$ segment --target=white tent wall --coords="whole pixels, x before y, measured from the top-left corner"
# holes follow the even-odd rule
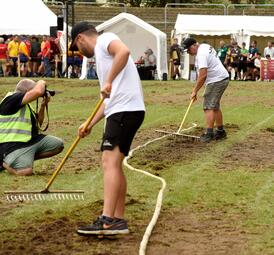
[[[166,34],[135,16],[131,14],[126,13],[122,13],[101,24],[96,27],[98,32],[112,32],[118,35],[121,40],[125,43],[130,50],[132,58],[135,61],[141,57],[146,49],[151,48],[153,51],[157,59],[157,71],[158,79],[162,79],[163,73],[167,73],[167,63],[166,40]],[[85,79],[87,72],[85,64],[87,61],[85,58],[83,64],[82,74],[80,79]]]
[[[23,35],[21,34],[30,35],[50,35],[50,26],[57,26],[57,16],[44,4],[42,0],[2,0],[1,3],[0,28],[0,35],[7,34],[5,35],[14,34]]]
[[[250,43],[254,36],[259,37],[266,37],[264,38],[274,37],[274,28],[273,30],[274,17],[266,16],[233,16],[211,15],[188,15],[178,14],[177,19],[175,25],[175,32],[174,36],[180,39],[188,37],[190,35],[196,38],[200,36],[230,36],[236,39],[240,46],[242,42],[246,42],[247,49],[249,47]],[[189,79],[189,72],[187,63],[189,63],[188,54],[184,57],[185,63],[183,73],[183,78]],[[259,50],[263,51],[263,47]]]

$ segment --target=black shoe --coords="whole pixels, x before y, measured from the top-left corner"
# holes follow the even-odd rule
[[[204,133],[206,134],[202,134],[200,138],[201,141],[205,143],[207,143],[213,140],[214,140],[214,134],[212,133]]]
[[[77,233],[84,235],[111,235],[124,234],[128,234],[129,232],[128,228],[127,223],[125,220],[121,219],[116,219],[110,220],[104,216],[99,216],[96,221],[94,221],[92,225],[78,227]]]
[[[214,136],[216,140],[219,140],[224,139],[228,136],[227,135],[225,130],[216,130],[215,135]]]

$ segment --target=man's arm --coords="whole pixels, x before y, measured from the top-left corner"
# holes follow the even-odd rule
[[[50,96],[48,95],[47,97],[43,97],[43,99],[41,103],[37,118],[39,125],[42,126],[44,119],[45,114],[45,110],[47,105],[50,100]]]
[[[200,71],[199,72],[197,81],[195,86],[193,90],[191,96],[191,100],[192,98],[195,102],[197,99],[197,94],[200,89],[203,85],[204,84],[207,77],[207,68],[202,68],[198,70]]]
[[[45,86],[46,82],[42,80],[39,80],[36,84],[34,88],[26,92],[24,96],[22,101],[22,105],[25,105],[35,100],[39,97],[43,96],[45,92]]]
[[[97,124],[100,120],[104,118],[104,111],[105,107],[104,102],[100,107],[98,111],[95,115],[93,119],[89,125],[86,129],[85,131],[84,128],[84,127],[86,123],[85,121],[78,129],[78,135],[82,138],[90,134],[92,127]]]
[[[102,93],[104,97],[108,97],[110,95],[112,84],[113,81],[126,65],[130,54],[129,50],[125,44],[118,40],[114,40],[109,44],[108,49],[109,54],[113,56],[113,61],[112,66],[106,78],[104,86],[101,92]]]

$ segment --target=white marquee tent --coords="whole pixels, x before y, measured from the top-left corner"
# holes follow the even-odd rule
[[[231,37],[235,38],[240,46],[242,42],[246,42],[247,49],[249,47],[250,41],[250,36],[269,36],[274,37],[274,31],[273,27],[274,21],[274,17],[268,16],[233,16],[211,15],[188,15],[178,14],[174,29],[174,35],[180,41],[190,35],[218,36],[225,35],[231,35]],[[186,53],[185,55],[184,60],[184,66],[187,67],[189,59]],[[188,78],[188,70],[183,76],[184,78]]]
[[[141,57],[146,49],[151,48],[155,55],[157,59],[157,74],[159,79],[162,79],[163,73],[167,73],[167,63],[166,40],[166,34],[135,16],[131,14],[126,13],[122,13],[118,15],[97,26],[96,28],[98,32],[104,31],[105,32],[112,32],[118,35],[121,40],[127,45],[130,50],[132,58],[135,61]],[[86,78],[86,70],[83,70],[81,78]],[[85,62],[87,61],[85,58]]]
[[[33,35],[50,35],[50,26],[57,26],[57,18],[55,14],[44,4],[42,0],[1,0],[0,30],[0,34],[15,34],[22,35],[20,34]]]

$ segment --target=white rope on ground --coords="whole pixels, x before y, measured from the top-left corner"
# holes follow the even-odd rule
[[[165,179],[162,178],[152,174],[144,170],[139,169],[132,167],[134,166],[129,165],[128,160],[133,157],[133,153],[138,150],[145,147],[150,144],[156,141],[158,141],[166,137],[173,135],[177,133],[172,134],[171,132],[171,134],[167,134],[157,138],[150,140],[144,144],[139,146],[138,146],[130,151],[128,156],[124,159],[123,164],[125,166],[131,170],[144,174],[153,178],[161,181],[162,185],[162,186],[158,194],[154,213],[150,222],[147,227],[144,235],[140,244],[139,253],[139,255],[145,255],[147,244],[150,237],[153,229],[157,222],[158,218],[159,217],[162,204],[163,197],[163,193],[166,187],[166,183]],[[190,127],[181,131],[186,131],[194,128],[197,126],[194,122],[191,127]]]

